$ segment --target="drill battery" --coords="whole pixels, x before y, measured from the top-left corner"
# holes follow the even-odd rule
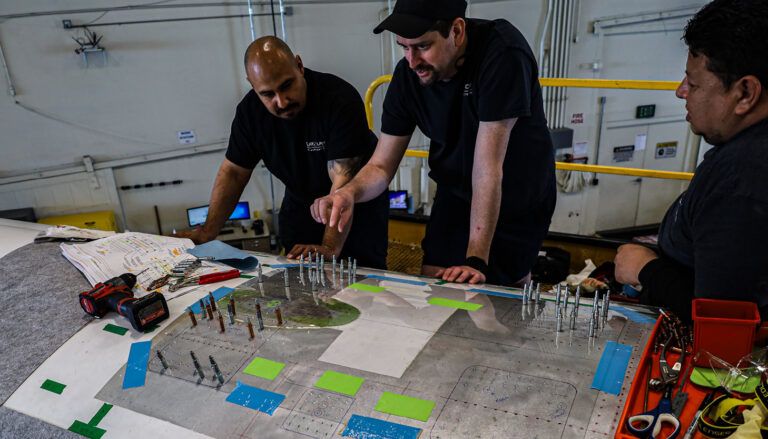
[[[136,276],[130,273],[126,273],[122,275],[97,284],[93,289],[80,293],[79,298],[80,305],[86,313],[100,319],[109,312],[114,311],[128,319],[135,330],[142,332],[169,317],[168,305],[162,293],[154,292],[140,298],[135,298],[133,288],[136,284]]]

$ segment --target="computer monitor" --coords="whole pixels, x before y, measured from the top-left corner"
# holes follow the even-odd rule
[[[187,209],[188,223],[190,227],[193,227],[204,224],[207,218],[209,207],[208,205]],[[238,202],[228,220],[239,220],[250,219],[250,209],[248,201]]]
[[[389,203],[390,209],[397,210],[408,210],[408,192],[403,190],[401,191],[389,191]]]

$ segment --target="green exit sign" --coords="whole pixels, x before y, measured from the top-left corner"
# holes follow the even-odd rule
[[[654,117],[655,113],[655,108],[656,108],[655,104],[651,105],[641,105],[636,108],[636,119],[650,118]]]

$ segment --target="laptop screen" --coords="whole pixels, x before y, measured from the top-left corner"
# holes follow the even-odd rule
[[[209,205],[187,209],[188,224],[191,228],[205,223],[208,213]],[[246,201],[238,202],[228,220],[241,220],[250,218],[250,212],[249,203]]]
[[[389,191],[389,201],[390,209],[399,210],[408,210],[408,195],[407,191]]]

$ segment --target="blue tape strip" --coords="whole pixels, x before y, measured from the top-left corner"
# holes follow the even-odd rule
[[[417,281],[406,279],[404,279],[379,275],[367,275],[366,278],[371,279],[375,279],[385,281],[397,282],[411,285],[422,286],[426,286],[428,283],[421,281]]]
[[[638,323],[654,324],[656,322],[656,318],[655,318],[621,306],[611,306],[610,310],[616,311],[622,314],[632,321]]]
[[[216,290],[212,292],[215,300],[218,301],[225,296],[229,294],[235,290],[233,288],[225,287],[221,287]],[[192,305],[187,308],[197,314],[202,312],[199,300]],[[205,304],[209,304],[210,300],[209,294],[202,298]]]
[[[300,264],[270,264],[269,267],[272,268],[279,269],[292,268],[296,268],[300,266]]]
[[[246,385],[238,381],[235,388],[226,399],[226,401],[235,404],[265,413],[271,416],[282,402],[285,398],[285,395],[267,391],[251,386]]]
[[[417,439],[421,430],[418,428],[358,415],[353,414],[341,436],[365,439]]]
[[[605,345],[604,350],[593,379],[591,388],[619,396],[625,376],[632,352],[632,347],[627,345],[617,343],[613,341],[608,341]]]
[[[126,365],[126,369],[123,381],[122,388],[125,389],[144,386],[150,353],[151,345],[151,341],[146,341],[142,342],[137,342],[132,344],[130,350],[128,359]]]
[[[500,292],[488,290],[474,288],[467,291],[491,296],[502,297],[507,298],[518,299],[522,300],[522,295],[509,293]]]

